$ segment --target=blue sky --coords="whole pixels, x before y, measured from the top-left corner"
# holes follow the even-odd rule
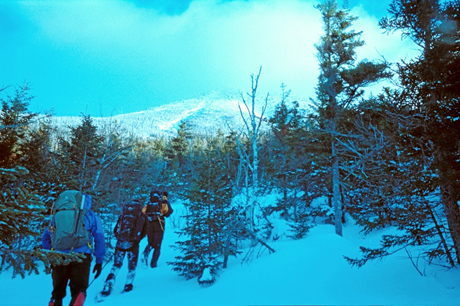
[[[314,7],[319,1],[303,0],[187,0],[165,1],[143,0],[34,0],[18,1],[2,0],[0,4],[0,86],[11,86],[10,90],[27,82],[34,97],[30,105],[30,110],[41,113],[52,110],[57,116],[88,114],[92,116],[106,116],[139,111],[170,102],[197,97],[215,91],[235,93],[250,90],[250,75],[257,73],[261,65],[260,92],[263,97],[267,92],[279,93],[281,84],[285,84],[294,96],[306,99],[313,97],[318,73],[314,45],[322,34],[319,12]],[[411,44],[401,41],[399,34],[384,35],[377,25],[378,21],[386,12],[389,0],[375,1],[348,0],[352,13],[360,17],[354,28],[364,31],[366,45],[357,52],[360,58],[377,59],[381,54],[390,60],[397,61],[413,52]]]

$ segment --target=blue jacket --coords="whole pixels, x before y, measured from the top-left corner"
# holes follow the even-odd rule
[[[106,251],[104,233],[102,223],[100,217],[90,210],[92,202],[91,195],[85,195],[85,200],[84,207],[87,211],[85,217],[85,226],[90,233],[90,238],[95,242],[90,244],[94,247],[90,248],[87,244],[82,246],[74,249],[75,252],[92,254],[94,248],[94,254],[96,258],[96,263],[103,263],[103,259]],[[52,248],[51,243],[51,234],[48,226],[45,231],[42,237],[42,247],[49,250]],[[57,250],[64,253],[68,253],[72,250],[69,249],[65,250]],[[52,220],[49,226],[52,226]]]

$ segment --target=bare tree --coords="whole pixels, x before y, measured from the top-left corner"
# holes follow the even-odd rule
[[[247,194],[247,217],[249,221],[249,225],[250,229],[253,229],[255,222],[255,216],[254,211],[257,204],[257,198],[259,191],[259,179],[258,175],[259,155],[259,141],[261,134],[260,128],[263,121],[265,112],[267,107],[269,94],[265,97],[264,103],[261,110],[260,115],[256,115],[257,94],[258,84],[262,68],[261,66],[257,75],[258,76],[251,75],[251,92],[247,92],[246,96],[240,92],[241,98],[247,113],[246,116],[240,104],[238,104],[241,117],[244,123],[245,129],[236,138],[238,149],[241,159],[247,166],[251,172],[252,176],[252,192]],[[242,142],[242,138],[248,138],[251,149],[248,153]],[[246,174],[246,182],[249,178],[249,173]],[[246,183],[247,192],[248,190],[248,184]]]

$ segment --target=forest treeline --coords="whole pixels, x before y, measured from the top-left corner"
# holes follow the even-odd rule
[[[184,120],[174,137],[157,136],[146,139],[123,135],[115,123],[97,129],[89,115],[82,115],[80,124],[66,132],[51,125],[48,119],[27,110],[32,97],[26,85],[13,92],[4,87],[0,117],[0,252],[2,270],[12,266],[16,273],[37,272],[37,260],[48,263],[63,259],[53,252],[40,249],[40,234],[49,221],[49,214],[54,200],[63,190],[74,189],[90,194],[94,199],[94,210],[103,217],[109,243],[111,227],[123,203],[131,197],[146,199],[151,188],[166,189],[174,196],[183,200],[187,208],[184,226],[178,230],[186,238],[175,245],[182,255],[170,263],[177,272],[187,278],[199,277],[206,268],[214,276],[220,268],[225,268],[228,257],[240,254],[243,241],[273,250],[269,245],[273,226],[269,217],[275,214],[290,224],[289,236],[296,239],[304,237],[317,220],[334,224],[337,235],[342,235],[342,226],[347,213],[367,232],[387,227],[397,227],[396,234],[383,236],[380,247],[373,249],[363,246],[361,258],[347,258],[351,265],[361,266],[369,260],[383,257],[410,246],[421,246],[419,256],[429,262],[452,267],[460,264],[460,10],[460,1],[416,0],[393,0],[388,10],[388,16],[380,20],[379,25],[385,32],[398,34],[413,41],[419,48],[419,54],[411,60],[389,63],[383,59],[358,61],[355,52],[364,42],[353,26],[356,17],[332,0],[316,6],[321,13],[324,32],[316,46],[320,72],[311,110],[300,109],[299,103],[290,99],[290,92],[285,88],[272,116],[264,117],[268,96],[258,91],[260,71],[251,77],[250,90],[241,95],[240,111],[245,123],[242,129],[227,133],[205,133],[190,129]],[[394,84],[371,96],[364,95],[364,88],[383,80],[391,80]],[[283,195],[276,204],[263,206],[258,202],[259,196],[274,190]],[[329,207],[311,206],[312,200],[324,196],[329,199]],[[237,194],[242,201],[234,202]]]

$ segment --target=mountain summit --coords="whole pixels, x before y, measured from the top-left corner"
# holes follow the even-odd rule
[[[118,115],[110,117],[92,117],[94,124],[100,128],[111,126],[118,126],[124,134],[147,138],[156,135],[175,136],[181,122],[186,120],[193,131],[204,133],[214,133],[219,129],[226,133],[232,130],[240,131],[245,126],[238,106],[239,104],[245,117],[248,113],[240,95],[233,94],[211,93],[198,98],[188,99],[170,103],[148,109],[148,110],[132,113]],[[81,121],[81,117],[77,116],[52,117],[52,124],[62,128],[66,128],[78,125]],[[264,115],[266,117],[272,116],[276,105],[281,101],[280,97],[270,95],[268,99],[267,109]],[[260,98],[256,104],[255,108],[256,114],[260,113],[265,100]],[[251,102],[249,98],[244,93],[247,103]]]

